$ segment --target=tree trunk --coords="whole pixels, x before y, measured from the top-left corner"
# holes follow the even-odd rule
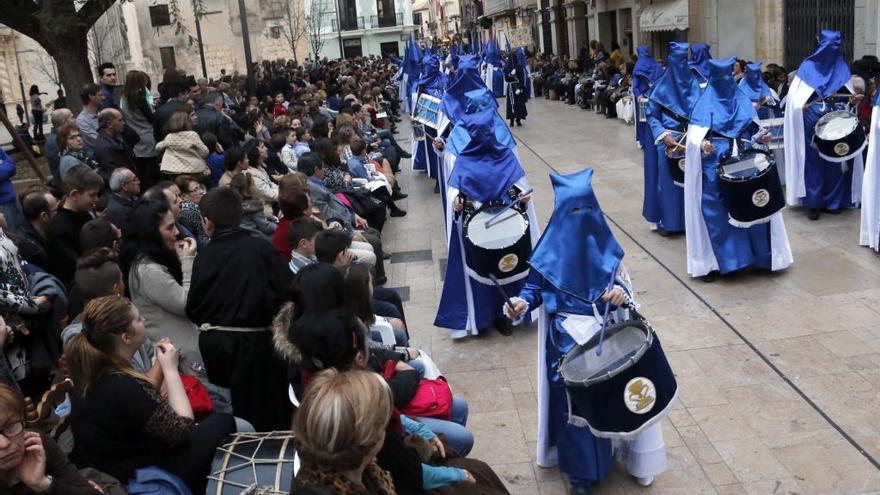
[[[83,106],[80,97],[80,91],[85,84],[95,82],[88,60],[88,45],[86,35],[66,37],[66,42],[58,43],[53,46],[43,46],[56,61],[60,80],[64,88],[69,107],[76,113]]]

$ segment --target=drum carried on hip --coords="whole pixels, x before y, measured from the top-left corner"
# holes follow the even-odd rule
[[[816,124],[813,145],[823,159],[834,162],[842,162],[853,158],[862,151],[867,142],[866,134],[856,115],[848,111],[841,110],[830,112],[821,117]]]
[[[264,489],[261,493],[268,493],[274,495],[288,495],[295,474],[299,467],[299,461],[295,453],[294,438],[291,431],[276,431],[278,432],[239,433],[233,434],[226,443],[218,448],[213,459],[211,473],[208,477],[206,495],[237,495],[252,487]]]
[[[738,156],[731,156],[720,160],[717,169],[721,197],[733,225],[745,227],[768,221],[771,216],[785,207],[785,197],[773,155],[762,150],[750,149],[740,152]]]
[[[680,187],[684,187],[685,182],[686,148],[685,144],[686,136],[685,132],[679,132],[673,131],[673,137],[676,137],[676,133],[681,135],[677,137],[675,144],[666,146],[665,154],[667,158],[668,168],[674,184]]]
[[[647,107],[649,99],[644,95],[638,97],[637,101],[638,103],[638,108],[639,116],[638,121],[643,123],[647,121]]]
[[[527,261],[531,253],[532,247],[528,218],[526,214],[514,208],[509,208],[503,205],[484,205],[465,219],[462,234],[468,274],[475,278],[485,279],[488,284],[489,275],[494,275],[502,284],[512,282],[525,277],[529,269]]]
[[[571,417],[584,419],[595,436],[605,438],[632,438],[663,418],[667,413],[677,394],[677,381],[661,347],[659,339],[651,326],[638,312],[631,308],[631,313],[635,318],[607,327],[603,333],[596,334],[584,344],[576,347],[566,355],[559,367],[559,373],[565,382],[571,406]]]

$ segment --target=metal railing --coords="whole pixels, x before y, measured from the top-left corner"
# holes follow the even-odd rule
[[[332,22],[333,31],[346,31],[363,30],[365,29],[363,16],[358,16],[356,17],[342,17],[340,22],[341,29],[337,29],[337,21],[334,19]]]
[[[381,28],[388,27],[403,26],[403,13],[394,13],[396,14],[384,15],[379,16],[375,15],[371,16],[371,28]]]
[[[515,0],[486,0],[484,3],[484,14],[489,15],[515,9]]]

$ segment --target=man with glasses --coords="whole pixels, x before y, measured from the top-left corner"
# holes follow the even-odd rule
[[[109,186],[111,191],[111,195],[107,207],[105,211],[105,215],[114,225],[120,229],[124,227],[126,220],[141,191],[141,185],[140,180],[130,169],[123,167],[114,169],[109,180]]]

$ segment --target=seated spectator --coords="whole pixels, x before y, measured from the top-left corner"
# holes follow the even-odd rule
[[[241,227],[265,235],[268,239],[273,235],[277,227],[274,216],[267,217],[266,212],[266,204],[257,195],[256,189],[252,175],[245,173],[240,173],[233,177],[228,187],[234,189],[240,194],[243,199],[242,207],[243,213]]]
[[[297,131],[294,129],[289,129],[286,133],[286,141],[281,150],[281,154],[282,162],[286,165],[290,172],[295,172],[297,169],[297,154],[296,152],[298,143],[297,136]]]
[[[141,191],[141,181],[133,171],[128,168],[116,168],[109,177],[109,186],[111,193],[108,204],[104,214],[112,223],[121,229],[124,225],[128,216]]]
[[[290,243],[293,247],[290,253],[291,258],[289,264],[291,271],[295,274],[304,267],[317,262],[315,255],[315,241],[317,234],[323,230],[323,226],[316,220],[309,217],[301,217],[289,223],[288,236]]]
[[[100,192],[104,187],[103,181],[97,173],[83,165],[77,165],[68,172],[62,182],[64,191],[66,196],[64,202],[49,225],[47,240],[49,263],[48,270],[64,284],[68,284],[72,281],[77,259],[81,253],[79,234],[83,226],[94,217],[92,211],[95,207]]]
[[[198,344],[198,328],[186,317],[185,308],[196,251],[196,241],[191,238],[179,239],[179,234],[172,211],[166,202],[144,201],[135,207],[127,223],[120,253],[120,264],[132,302],[138,307],[146,321],[145,329],[150,339],[157,342],[164,338],[169,338],[180,352],[183,373],[198,376],[203,375],[203,363]]]
[[[72,399],[71,421],[75,442],[72,458],[79,468],[92,467],[108,474],[125,483],[141,468],[157,466],[180,477],[193,493],[203,493],[215,450],[235,428],[232,415],[213,414],[196,423],[178,370],[179,354],[171,342],[164,342],[155,344],[155,353],[162,372],[162,392],[155,388],[147,376],[134,370],[131,365],[132,358],[146,339],[143,317],[131,302],[119,296],[106,296],[90,301],[86,306],[82,320],[84,331],[69,341],[66,352],[68,364],[75,389]]]
[[[42,188],[37,188],[25,193],[22,197],[21,202],[25,223],[14,236],[14,240],[21,256],[26,261],[46,270],[49,266],[49,261],[47,247],[47,240],[49,225],[58,210],[58,201],[50,192]]]
[[[211,240],[195,259],[185,313],[200,328],[199,345],[211,384],[231,389],[232,406],[236,415],[250,422],[259,431],[288,428],[292,410],[287,395],[286,364],[275,354],[270,327],[273,318],[283,303],[293,277],[282,258],[278,256],[269,242],[239,227],[243,213],[241,196],[234,189],[219,187],[207,193],[200,204],[206,231]]]
[[[180,109],[173,114],[166,124],[166,134],[164,139],[156,145],[157,151],[165,150],[160,165],[160,172],[169,178],[184,174],[206,177],[212,172],[205,161],[210,152],[197,133],[192,130],[192,123],[189,112]]]
[[[127,168],[134,171],[135,167],[133,152],[131,146],[126,143],[123,138],[123,132],[126,124],[123,115],[118,109],[108,108],[101,111],[98,115],[99,132],[95,144],[93,157],[99,166],[98,172],[108,184],[113,171],[118,168]]]
[[[66,124],[58,130],[57,143],[60,151],[59,168],[59,176],[63,186],[63,181],[67,174],[73,167],[81,165],[95,171],[99,170],[99,164],[88,155],[84,148],[85,144],[82,133],[76,125],[70,124]]]
[[[377,495],[392,495],[396,493],[391,475],[378,466],[375,457],[382,448],[393,404],[389,387],[378,374],[356,370],[341,373],[332,369],[317,374],[311,381],[295,417],[293,428],[297,441],[297,451],[302,462],[291,489],[292,494],[311,487],[322,487],[337,493],[367,493]]]
[[[50,173],[52,177],[49,184],[55,189],[60,191],[61,187],[61,181],[59,172],[60,150],[57,139],[59,129],[66,124],[75,124],[75,120],[71,111],[66,108],[57,107],[50,115],[52,128],[44,144],[44,153],[48,161]]]
[[[295,157],[297,160],[305,153],[311,151],[309,143],[311,140],[311,135],[308,129],[304,127],[300,127],[296,129],[296,143],[294,149]]]
[[[101,217],[91,220],[84,224],[79,233],[79,244],[83,254],[92,250],[105,247],[110,249],[115,252],[118,252],[121,238],[121,230],[106,218]]]
[[[43,493],[58,495],[95,495],[99,493],[85,480],[52,438],[43,433],[27,430],[25,426],[26,411],[24,398],[20,392],[8,384],[0,383],[0,430],[5,438],[0,446],[0,493],[11,495],[32,495]],[[6,328],[0,328],[3,334],[0,338],[5,338]]]
[[[295,172],[284,177],[279,184],[279,207],[281,214],[277,228],[272,237],[272,244],[278,252],[286,261],[290,261],[290,254],[293,247],[287,234],[290,223],[303,216],[311,216],[312,207],[308,192],[307,179],[303,173]]]
[[[220,146],[215,135],[210,132],[206,132],[200,135],[203,142],[210,152],[208,156],[205,160],[212,173],[207,177],[205,182],[209,189],[217,186],[220,179],[225,172],[224,163],[224,147]]]
[[[388,207],[391,217],[403,217],[408,213],[397,206],[391,193],[392,187],[396,182],[394,175],[390,173],[386,175],[377,171],[377,167],[367,153],[366,144],[361,139],[355,139],[348,148],[351,155],[347,161],[347,167],[352,177],[367,181],[367,188],[371,191],[370,195],[383,203]],[[404,198],[408,196],[402,194],[398,197]]]
[[[346,267],[344,272],[345,282],[345,303],[367,327],[370,332],[371,340],[383,342],[383,331],[393,332],[396,346],[409,346],[409,338],[406,331],[406,327],[402,320],[395,318],[387,318],[374,313],[372,303],[374,291],[370,274],[368,269],[361,265],[351,264]]]
[[[160,201],[166,203],[169,207],[176,220],[179,217],[182,210],[181,191],[175,182],[166,180],[160,182],[148,190],[143,196],[144,200]],[[186,226],[178,222],[177,227],[181,234],[182,238],[190,238],[197,239],[197,235]]]
[[[195,235],[199,249],[208,243],[208,238],[205,232],[198,206],[202,198],[206,192],[204,185],[191,176],[186,175],[182,175],[175,178],[175,183],[180,191],[180,211],[177,217],[177,222],[187,230]]]
[[[249,166],[243,171],[253,177],[256,189],[256,196],[267,203],[272,204],[278,202],[278,185],[272,180],[279,181],[282,176],[278,175],[270,177],[265,165],[268,154],[268,149],[265,143],[253,140],[245,144],[245,151],[247,155]]]
[[[87,83],[80,89],[80,96],[82,104],[82,108],[76,119],[76,126],[82,134],[82,138],[84,142],[83,148],[87,154],[91,155],[94,151],[99,129],[98,119],[97,115],[101,108],[104,100],[104,95],[99,86],[93,83]]]
[[[248,157],[243,148],[234,147],[225,151],[224,162],[224,167],[226,171],[219,180],[218,186],[227,186],[236,174],[244,172],[248,170],[250,166]]]

